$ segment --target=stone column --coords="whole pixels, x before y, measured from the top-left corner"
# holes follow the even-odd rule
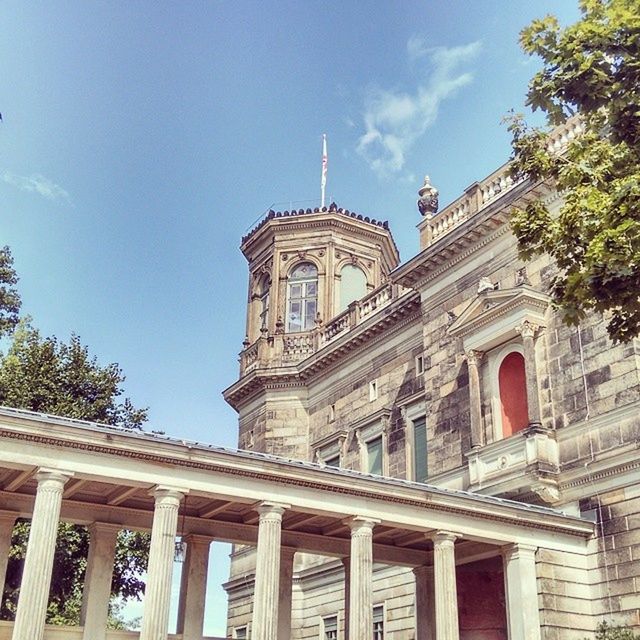
[[[515,544],[503,549],[506,602],[509,631],[509,640],[540,640],[541,636],[535,560],[536,547]]]
[[[8,559],[11,546],[11,542],[13,530],[18,513],[1,511],[0,514],[0,600],[2,596],[2,592],[5,582]]]
[[[165,487],[158,487],[154,490],[155,504],[151,538],[140,640],[167,640],[172,576],[179,507],[182,499],[186,491]]]
[[[193,534],[183,536],[187,546],[185,561],[182,568],[180,593],[177,622],[177,634],[182,634],[183,640],[201,640],[203,633],[207,578],[210,546],[211,542],[209,538]]]
[[[373,532],[374,527],[378,521],[360,517],[354,517],[348,523],[351,530],[351,555],[349,625],[349,640],[370,640],[373,628],[372,609]]]
[[[254,596],[254,604],[252,630],[253,640],[277,640],[279,597],[280,559],[280,551],[282,516],[287,507],[283,505],[271,503],[262,503],[257,509],[260,517],[259,521],[256,566]]]
[[[432,566],[420,566],[413,569],[415,577],[415,616],[416,640],[436,640],[435,621],[434,576],[434,570]]]
[[[52,572],[60,512],[64,486],[72,474],[54,470],[42,469],[36,474],[38,483],[17,608],[12,640],[43,640],[45,620]]]
[[[538,380],[536,362],[534,339],[539,329],[537,325],[525,320],[515,330],[522,336],[525,366],[527,402],[528,406],[529,427],[541,427],[541,417]]]
[[[351,575],[351,558],[342,558],[342,562],[344,569],[344,640],[349,640],[349,631],[350,609],[350,597]]]
[[[278,625],[277,636],[278,640],[290,640],[291,636],[292,620],[292,595],[294,562],[296,549],[281,547],[280,564],[279,603],[278,610]]]
[[[483,355],[482,351],[472,350],[468,350],[466,354],[469,374],[470,412],[471,440],[471,448],[481,447],[484,443],[484,435],[482,423],[481,404],[481,392],[479,372],[478,367]]]
[[[436,640],[459,640],[459,632],[455,556],[454,545],[457,535],[449,532],[440,531],[433,537],[434,551],[435,597],[436,629]]]
[[[83,640],[105,640],[113,570],[117,536],[121,526],[98,522],[94,522],[89,528],[90,542],[80,616],[80,625],[84,627],[83,634]]]

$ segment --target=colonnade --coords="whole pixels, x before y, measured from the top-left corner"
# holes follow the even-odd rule
[[[38,484],[12,640],[42,640],[64,484],[72,475],[42,468],[36,475]],[[289,640],[291,633],[291,589],[295,549],[281,547],[282,520],[289,505],[264,502],[256,508],[259,513],[252,632],[252,640]],[[433,565],[416,567],[416,640],[459,640],[455,544],[460,535],[449,530],[426,533],[433,543]],[[153,493],[155,502],[142,625],[140,640],[166,640],[179,506],[188,490],[172,487],[157,487]],[[350,557],[345,558],[345,618],[348,622],[348,640],[370,640],[372,631],[373,533],[379,520],[355,516],[344,521],[351,531]],[[91,539],[81,617],[84,628],[83,640],[104,640],[118,526],[96,522],[90,528]],[[510,640],[540,640],[535,563],[535,548],[521,545],[509,545],[503,549]],[[201,640],[204,619],[207,567],[210,539],[203,536],[186,534],[187,554],[183,571],[177,630],[184,640]],[[0,578],[3,584],[12,526],[16,515],[0,513]]]

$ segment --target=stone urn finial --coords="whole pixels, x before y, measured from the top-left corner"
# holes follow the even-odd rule
[[[429,176],[427,174],[425,177],[423,186],[418,190],[419,197],[417,204],[419,210],[422,216],[432,215],[436,213],[439,207],[438,198],[439,193],[438,189],[431,185]]]

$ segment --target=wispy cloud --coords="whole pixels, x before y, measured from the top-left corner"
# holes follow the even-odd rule
[[[22,191],[33,192],[49,200],[70,200],[69,193],[64,189],[51,180],[39,174],[33,174],[29,176],[22,176],[6,170],[0,173],[0,179],[4,182]]]
[[[407,152],[436,120],[441,102],[474,80],[471,70],[461,70],[462,66],[474,60],[481,48],[480,41],[457,47],[429,47],[422,38],[413,37],[407,42],[407,54],[413,64],[427,64],[429,69],[426,79],[418,83],[413,92],[407,92],[379,89],[370,90],[365,102],[364,119],[365,131],[358,140],[357,151],[380,176],[399,173],[405,165]]]

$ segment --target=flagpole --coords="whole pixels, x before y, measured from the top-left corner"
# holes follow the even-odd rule
[[[327,173],[327,167],[328,163],[327,148],[326,134],[323,134],[322,166],[321,183],[321,207],[325,207],[325,196]]]

